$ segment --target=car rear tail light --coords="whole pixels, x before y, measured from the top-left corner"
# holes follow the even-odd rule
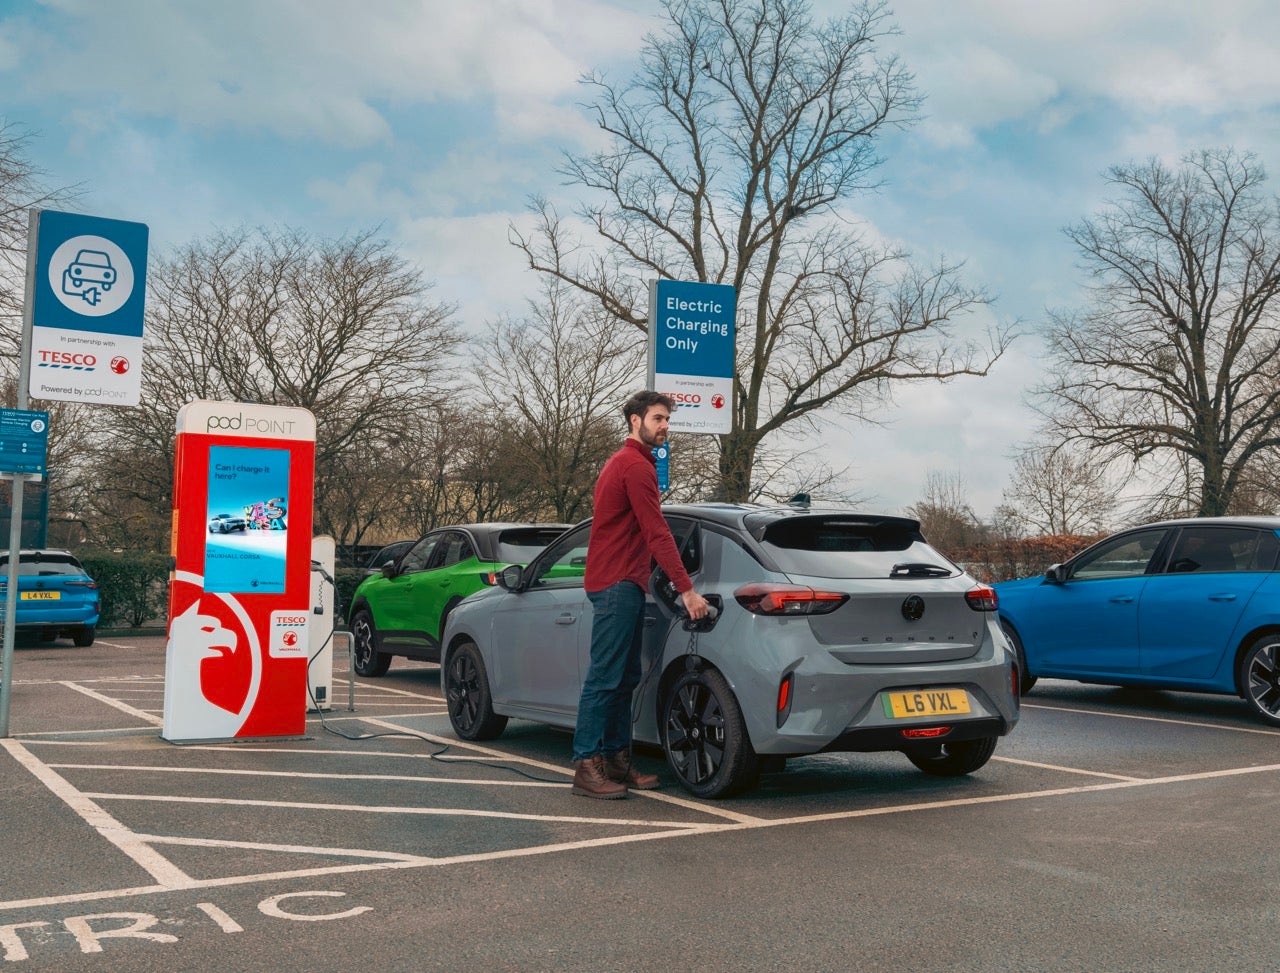
[[[83,587],[91,589],[95,589],[98,587],[96,582],[91,580],[76,580],[63,582],[65,587]]]
[[[779,729],[784,724],[789,716],[792,706],[794,683],[794,672],[788,672],[780,682],[778,691],[776,716]]]
[[[976,611],[989,612],[998,610],[998,595],[994,588],[987,585],[978,585],[965,592],[965,598],[970,608]]]
[[[848,600],[849,594],[819,590],[807,586],[758,582],[745,585],[737,589],[734,594],[738,603],[752,613],[762,615],[815,615],[833,612]]]
[[[497,583],[498,572],[482,572],[480,578],[482,583],[487,586],[495,586]]]
[[[901,732],[904,738],[911,739],[931,739],[944,736],[950,732],[953,727],[947,726],[933,727],[903,729]]]
[[[1020,700],[1020,674],[1018,666],[1015,662],[1011,667],[1012,693],[1015,700]]]

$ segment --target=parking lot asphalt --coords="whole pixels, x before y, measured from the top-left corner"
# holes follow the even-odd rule
[[[9,739],[0,740],[0,956],[14,970],[464,970],[1275,970],[1279,899],[1271,885],[1280,856],[1272,824],[1280,798],[1280,733],[1256,722],[1240,699],[1043,682],[1025,699],[1022,721],[985,768],[965,779],[921,775],[900,755],[824,755],[794,760],[746,796],[725,802],[699,801],[678,788],[658,753],[641,753],[639,763],[663,775],[663,788],[611,803],[570,797],[567,732],[515,720],[497,741],[467,745],[451,735],[435,667],[397,659],[384,678],[357,680],[350,712],[346,665],[336,665],[332,710],[308,716],[306,739],[178,746],[160,740],[165,645],[161,638],[105,638],[86,650],[63,643],[17,647]]]

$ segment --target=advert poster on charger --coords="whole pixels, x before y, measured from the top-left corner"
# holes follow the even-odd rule
[[[208,592],[241,593],[279,593],[285,590],[286,568],[287,507],[290,455],[289,450],[223,446],[210,446],[209,464],[207,541],[205,551],[204,590]]]

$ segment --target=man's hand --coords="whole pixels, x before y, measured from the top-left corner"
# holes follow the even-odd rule
[[[700,620],[708,615],[708,602],[692,588],[682,593],[681,597],[689,616],[693,620]]]

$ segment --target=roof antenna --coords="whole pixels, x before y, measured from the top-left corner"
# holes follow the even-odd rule
[[[810,507],[811,498],[809,493],[800,492],[794,495],[787,501],[788,505],[805,508]]]

